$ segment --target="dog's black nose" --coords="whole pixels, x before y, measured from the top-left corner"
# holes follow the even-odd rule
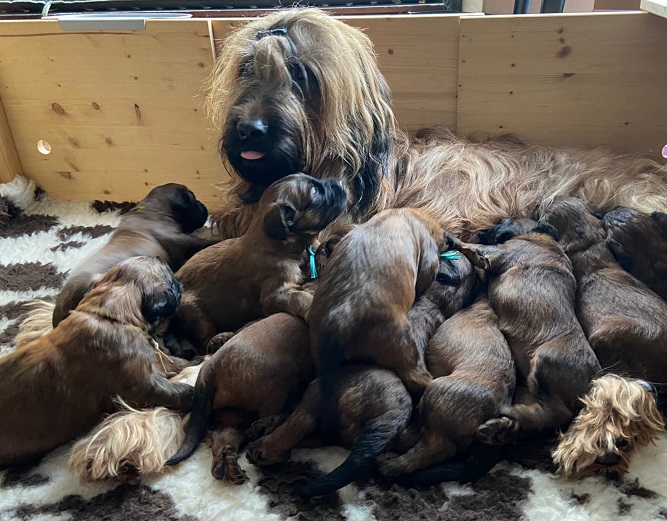
[[[600,465],[610,466],[615,465],[619,463],[621,459],[619,455],[611,452],[597,458],[596,463]]]
[[[249,119],[243,118],[238,121],[236,128],[239,137],[244,140],[250,138],[259,138],[265,135],[268,131],[268,127],[261,119]]]

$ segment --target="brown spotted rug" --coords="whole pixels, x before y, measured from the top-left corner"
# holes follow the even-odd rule
[[[390,520],[504,521],[508,520],[571,521],[628,519],[635,521],[667,520],[667,437],[636,454],[629,474],[621,482],[598,477],[571,483],[553,475],[548,450],[551,439],[532,440],[512,449],[508,460],[497,465],[487,477],[470,485],[446,484],[420,489],[407,489],[373,479],[347,487],[331,498],[306,502],[291,496],[290,489],[303,480],[331,470],[345,458],[345,450],[335,447],[316,450],[296,450],[291,462],[268,469],[258,469],[241,460],[251,480],[240,487],[217,482],[210,474],[210,456],[204,447],[178,468],[131,483],[82,484],[67,472],[68,445],[55,450],[35,466],[0,471],[0,520],[38,521],[97,520],[150,521],[166,520],[213,521],[347,520],[351,521]],[[24,305],[35,298],[54,298],[68,272],[76,263],[106,242],[121,213],[131,207],[132,203],[69,203],[52,200],[23,177],[0,186],[0,356],[13,351],[13,339],[26,312]]]

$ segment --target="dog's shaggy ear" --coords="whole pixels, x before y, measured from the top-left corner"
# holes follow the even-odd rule
[[[560,241],[560,235],[558,229],[546,221],[541,219],[534,230],[535,233],[539,233],[551,236],[555,241]]]
[[[657,224],[661,231],[663,236],[667,239],[667,214],[659,212],[652,212],[651,215],[651,219]]]
[[[264,217],[264,230],[267,236],[276,240],[286,240],[296,221],[298,212],[293,206],[283,203],[272,203]]]
[[[461,283],[461,276],[459,271],[453,262],[448,259],[441,258],[436,276],[436,281],[442,284],[451,285],[455,286]]]

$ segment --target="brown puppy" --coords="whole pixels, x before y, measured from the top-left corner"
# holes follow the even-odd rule
[[[619,264],[660,296],[667,301],[667,214],[656,212],[645,214],[630,208],[618,208],[605,214],[602,220],[603,225],[607,232],[606,242]]]
[[[189,457],[195,450],[204,437],[211,414],[215,415],[212,449],[213,455],[212,476],[237,485],[248,480],[238,464],[238,450],[244,439],[244,432],[256,418],[265,419],[281,414],[290,400],[296,399],[314,376],[315,372],[309,348],[309,329],[302,319],[286,313],[278,313],[252,324],[237,333],[220,348],[201,369],[195,385],[195,396],[184,442],[176,453],[165,465],[174,465]]]
[[[335,412],[336,426],[329,434],[333,434],[334,440],[342,445],[351,449],[350,455],[341,465],[330,473],[295,489],[296,494],[305,497],[319,496],[329,494],[359,478],[363,473],[371,470],[375,460],[408,424],[412,409],[412,401],[405,387],[394,372],[366,364],[355,363],[332,370],[337,399]],[[309,435],[317,432],[318,427],[318,412],[321,401],[320,381],[316,380],[310,384],[298,406],[285,422],[269,434],[250,444],[247,451],[247,460],[256,465],[269,465],[290,459],[292,448]]]
[[[601,369],[574,312],[576,285],[571,263],[553,237],[553,228],[539,225],[530,219],[511,220],[505,219],[486,235],[503,244],[489,245],[464,244],[453,238],[452,243],[473,262],[489,271],[489,300],[498,317],[498,325],[508,342],[519,374],[528,389],[520,403],[500,408],[500,417],[486,422],[478,431],[478,438],[487,443],[497,444],[510,441],[519,429],[526,431],[555,428],[570,422],[578,409],[578,398],[588,391],[591,379]]]
[[[511,405],[516,381],[514,362],[507,342],[498,328],[498,320],[485,295],[481,296],[471,307],[461,310],[440,326],[430,341],[426,353],[427,367],[435,379],[427,388],[419,404],[418,412],[419,424],[412,428],[413,433],[407,432],[402,438],[413,437],[412,448],[400,457],[386,461],[380,465],[380,473],[389,478],[411,473],[449,459],[458,453],[467,450],[475,438],[477,429],[486,421],[499,416],[501,408]]]
[[[71,271],[57,299],[53,315],[53,327],[57,326],[78,303],[94,284],[96,280],[110,268],[125,259],[136,256],[155,256],[168,264],[173,271],[178,270],[186,260],[196,253],[214,242],[190,234],[205,224],[208,214],[206,207],[196,199],[195,195],[183,185],[172,183],[155,188],[131,210],[121,218],[121,222],[111,236],[108,243],[81,263]]]
[[[335,408],[334,371],[345,359],[371,361],[396,372],[413,396],[418,399],[432,379],[425,366],[423,356],[415,342],[413,330],[407,315],[418,296],[426,291],[434,280],[439,266],[439,253],[445,250],[444,232],[436,222],[419,210],[400,209],[384,211],[350,231],[336,246],[314,296],[313,303],[307,319],[311,328],[312,350],[322,387],[322,421],[333,418]]]
[[[241,237],[224,241],[200,252],[187,262],[176,275],[184,286],[182,303],[170,327],[172,332],[192,344],[196,353],[202,353],[214,335],[238,329],[249,321],[282,311],[304,317],[310,306],[313,296],[299,288],[306,277],[302,270],[308,247],[313,245],[319,232],[345,210],[346,195],[340,182],[333,179],[319,180],[304,174],[293,174],[275,182],[263,194],[248,231]]]
[[[552,204],[539,210],[543,221],[555,227],[560,233],[560,244],[571,260],[578,285],[576,300],[579,320],[602,366],[614,373],[663,384],[667,383],[667,303],[619,265],[606,244],[607,235],[599,219],[583,201],[573,198],[557,198]],[[646,429],[637,430],[632,424],[655,415],[646,408],[652,393],[650,385],[637,384],[637,395],[647,395],[635,404],[640,419],[633,419],[618,408],[616,415],[626,420],[617,424],[608,416],[609,409],[617,402],[628,402],[627,396],[622,400],[614,400],[614,393],[605,395],[609,403],[606,413],[600,410],[600,425],[607,425],[598,431],[595,448],[599,455],[587,465],[578,464],[577,472],[584,475],[594,463],[599,471],[606,465],[605,471],[626,473],[629,460],[620,454],[631,452],[642,438],[646,444],[660,432],[652,426],[655,422],[646,422]],[[609,388],[622,392],[623,382],[613,381]]]
[[[161,406],[178,409],[189,409],[193,395],[191,385],[170,382],[157,371],[155,344],[148,329],[174,312],[180,300],[181,288],[168,266],[156,258],[137,257],[123,261],[110,269],[81,301],[75,310],[51,332],[24,345],[0,360],[0,417],[4,418],[0,433],[0,466],[15,464],[43,454],[93,427],[103,415],[114,411],[113,399],[118,395],[129,404],[140,407]]]

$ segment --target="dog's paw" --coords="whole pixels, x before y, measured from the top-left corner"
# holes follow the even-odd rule
[[[247,482],[249,479],[245,471],[241,469],[235,456],[231,462],[228,458],[225,458],[221,461],[214,462],[211,471],[212,476],[216,479],[234,485],[241,485]]]
[[[235,332],[224,332],[218,334],[211,339],[207,345],[206,350],[207,354],[214,354],[218,350],[236,334]]]
[[[478,428],[476,434],[478,439],[482,442],[491,445],[502,445],[508,443],[513,440],[515,435],[519,428],[519,425],[517,421],[505,416],[499,418],[495,418],[487,421]]]
[[[381,476],[388,479],[392,479],[404,474],[404,470],[400,464],[399,459],[395,457],[385,457],[382,461],[378,461],[377,469]]]
[[[259,419],[252,423],[250,427],[246,430],[245,435],[246,439],[251,442],[271,433],[279,426],[280,426],[285,418],[281,415],[274,415]]]
[[[257,466],[267,466],[289,460],[291,456],[291,450],[288,450],[281,453],[272,453],[266,450],[261,440],[250,444],[247,449],[246,456],[250,463]]]

